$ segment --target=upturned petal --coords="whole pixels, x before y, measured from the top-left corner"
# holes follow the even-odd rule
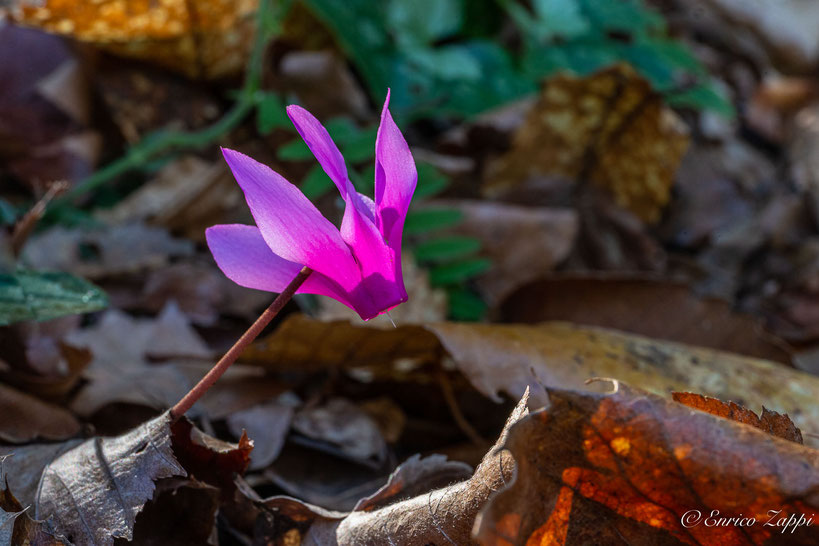
[[[361,277],[359,269],[351,252],[338,231],[298,189],[270,168],[236,151],[223,149],[223,154],[237,181],[244,192],[249,207],[264,240],[274,254],[286,260],[304,265],[335,280],[344,290],[350,292],[360,283]]]
[[[400,261],[403,228],[409,205],[417,183],[417,172],[413,158],[405,139],[395,123],[388,109],[390,96],[389,90],[382,111],[380,125],[377,133],[375,155],[375,222],[386,243],[393,251],[396,257],[397,281],[403,286]]]
[[[304,266],[295,262],[289,261],[273,253],[263,238],[259,229],[254,226],[233,224],[212,226],[206,230],[206,240],[217,264],[226,276],[241,286],[249,288],[273,292],[282,292]],[[318,272],[313,272],[296,292],[324,295],[331,297],[346,305],[351,306],[348,296],[335,281]]]

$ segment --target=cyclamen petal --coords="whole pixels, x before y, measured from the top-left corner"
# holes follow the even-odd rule
[[[217,264],[227,277],[243,287],[272,292],[281,292],[302,269],[302,265],[285,259],[274,254],[263,238],[259,229],[254,226],[233,224],[212,226],[205,231],[208,246]],[[313,272],[296,292],[324,295],[332,297],[348,305],[346,294],[336,282],[317,272]]]
[[[337,186],[347,205],[340,230],[336,229],[295,186],[267,167],[238,152],[223,148],[224,156],[242,190],[258,227],[235,225],[212,226],[206,233],[208,244],[220,269],[231,279],[242,286],[275,292],[281,292],[305,265],[314,270],[297,292],[327,295],[354,309],[365,321],[408,299],[401,273],[401,232],[417,178],[415,166],[409,149],[388,111],[389,91],[382,113],[376,145],[376,201],[356,192],[348,176],[344,159],[324,127],[308,111],[296,106],[288,106],[288,115],[324,170]]]
[[[360,275],[351,252],[337,230],[297,188],[270,168],[238,152],[222,148],[223,155],[245,195],[246,200],[262,236],[273,253],[289,261],[305,265],[316,271],[332,277],[345,289],[351,290],[358,284]]]

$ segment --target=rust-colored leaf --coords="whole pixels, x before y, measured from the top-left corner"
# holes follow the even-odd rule
[[[675,171],[688,144],[687,129],[651,88],[650,84],[627,65],[618,65],[583,78],[562,74],[554,76],[547,81],[539,100],[513,138],[512,149],[493,166],[484,188],[487,193],[495,194],[525,182],[532,176],[559,175],[582,181],[589,181],[610,191],[618,204],[630,210],[644,220],[651,222],[658,220],[662,209],[668,201]]]
[[[515,482],[490,499],[475,528],[478,539],[485,545],[662,544],[721,545],[812,544],[819,540],[819,527],[807,523],[819,509],[819,451],[767,435],[761,431],[710,415],[615,382],[614,393],[598,394],[550,389],[550,407],[531,414],[512,428],[505,446],[516,460]],[[712,524],[728,517],[741,518],[732,524]]]
[[[85,41],[117,54],[151,61],[196,77],[218,77],[233,73],[242,68],[253,36],[253,16],[258,0],[211,0],[196,2],[181,0],[106,0],[78,3],[71,0],[49,0],[42,2],[22,0],[11,13],[16,22]]]
[[[802,444],[803,440],[801,432],[794,424],[787,414],[781,414],[763,407],[761,416],[733,402],[727,402],[714,398],[690,392],[676,392],[671,395],[675,401],[693,408],[721,417],[753,426],[775,436]]]

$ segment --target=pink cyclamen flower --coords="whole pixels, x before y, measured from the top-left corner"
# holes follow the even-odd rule
[[[349,178],[343,157],[326,130],[308,111],[296,105],[287,106],[287,114],[321,166],[337,187],[346,203],[340,230],[327,220],[297,187],[266,166],[236,151],[222,148],[224,157],[243,191],[256,225],[218,225],[206,229],[207,242],[216,262],[225,275],[241,286],[280,293],[305,265],[314,271],[297,292],[329,296],[352,308],[366,321],[407,300],[401,269],[401,249],[403,225],[417,181],[417,171],[407,143],[390,115],[388,93],[382,111],[375,147],[375,201],[355,191]]]

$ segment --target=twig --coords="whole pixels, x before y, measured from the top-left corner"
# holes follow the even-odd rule
[[[29,236],[39,221],[43,216],[49,203],[54,199],[65,192],[69,188],[68,181],[56,181],[51,184],[46,192],[36,203],[16,224],[12,233],[11,240],[11,246],[14,257],[18,257]]]
[[[251,326],[215,365],[170,411],[172,423],[175,422],[191,408],[213,385],[237,359],[243,351],[261,332],[282,309],[313,271],[305,266]]]

